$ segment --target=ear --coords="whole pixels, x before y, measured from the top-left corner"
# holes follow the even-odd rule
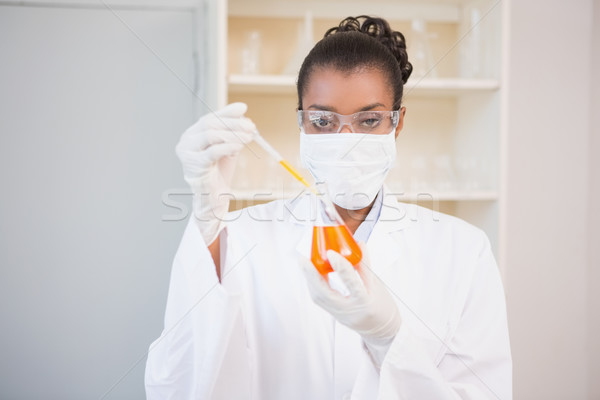
[[[404,107],[401,107],[399,115],[399,121],[395,131],[395,138],[397,138],[400,133],[401,129],[402,131],[404,118],[406,111],[406,107],[402,106]]]

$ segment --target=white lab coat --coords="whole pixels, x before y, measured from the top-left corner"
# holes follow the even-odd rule
[[[337,322],[325,311],[315,305],[310,297],[298,259],[310,255],[314,198],[304,196],[293,200],[271,202],[229,214],[226,232],[222,238],[223,280],[219,284],[212,259],[192,218],[188,225],[174,260],[163,333],[150,347],[146,369],[146,388],[148,399],[370,399],[495,399],[508,400],[512,398],[512,369],[503,288],[487,237],[482,231],[456,218],[411,205],[398,203],[393,196],[385,196],[380,216],[367,243],[370,254],[370,266],[385,283],[398,305],[403,322],[379,370],[375,366],[357,334]]]

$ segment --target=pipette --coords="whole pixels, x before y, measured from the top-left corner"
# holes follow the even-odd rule
[[[286,160],[281,156],[277,150],[276,150],[262,137],[258,131],[255,131],[254,141],[268,153],[272,157],[280,164],[295,178],[305,186],[313,192],[317,192],[296,169]]]

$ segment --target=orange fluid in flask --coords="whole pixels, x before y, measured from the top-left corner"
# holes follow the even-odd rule
[[[344,225],[337,225],[333,226],[313,226],[313,234],[311,254],[311,260],[321,275],[327,278],[327,273],[334,272],[327,258],[327,250],[333,250],[339,253],[349,261],[352,265],[356,266],[362,258],[362,253],[360,248],[347,227]]]

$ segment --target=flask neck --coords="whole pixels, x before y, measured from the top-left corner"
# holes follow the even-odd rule
[[[316,211],[317,209],[315,224],[317,226],[324,226],[345,225],[353,235],[360,225],[365,219],[369,213],[375,200],[367,207],[357,210],[347,210],[334,204],[327,190],[327,185],[320,182],[316,184]]]
[[[344,221],[338,213],[334,204],[330,199],[326,184],[320,182],[316,184],[317,195],[316,193],[316,217],[315,226],[335,226],[344,225]]]

